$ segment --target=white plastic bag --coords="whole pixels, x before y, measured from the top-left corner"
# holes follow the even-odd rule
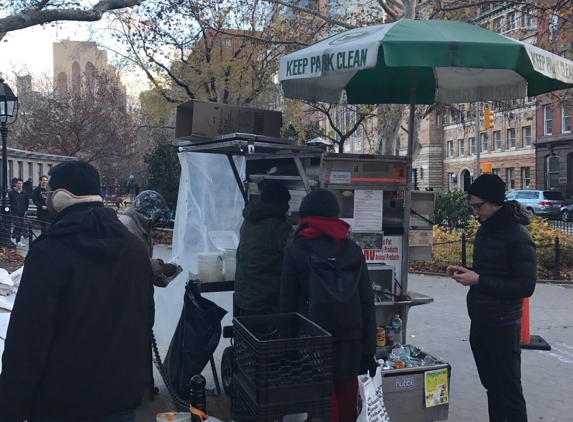
[[[368,373],[367,374],[358,376],[359,390],[360,396],[362,400],[362,409],[358,417],[357,422],[390,422],[390,419],[388,415],[384,404],[383,397],[382,382],[381,369],[379,366],[374,377],[370,377]]]

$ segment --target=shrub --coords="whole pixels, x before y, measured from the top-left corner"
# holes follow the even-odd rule
[[[450,191],[438,190],[436,193],[434,220],[436,224],[450,227],[452,229],[465,226],[472,217],[472,211],[467,201],[467,193],[456,189]]]

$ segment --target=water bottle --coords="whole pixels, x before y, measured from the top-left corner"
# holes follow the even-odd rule
[[[402,321],[399,314],[395,314],[395,315],[392,321],[393,336],[393,340],[394,344],[401,344],[402,340]]]
[[[191,379],[191,390],[190,394],[191,400],[191,405],[196,408],[206,413],[206,390],[205,388],[206,384],[206,380],[202,375],[198,374],[199,375],[194,375]]]

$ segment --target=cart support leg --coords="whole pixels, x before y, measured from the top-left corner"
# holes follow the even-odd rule
[[[214,380],[216,389],[218,395],[220,395],[222,394],[220,385],[218,375],[215,364],[213,356],[211,356],[210,360],[210,364]]]
[[[244,200],[245,206],[248,205],[248,196],[240,176],[239,174],[232,155],[227,155],[229,162],[235,178]]]

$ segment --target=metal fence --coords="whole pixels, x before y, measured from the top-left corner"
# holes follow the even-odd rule
[[[554,241],[549,244],[537,245],[537,262],[538,272],[537,277],[541,280],[573,280],[573,245],[569,244],[562,244],[559,237],[556,237]],[[444,273],[448,265],[458,265],[472,267],[473,240],[467,240],[465,234],[462,234],[461,240],[437,243],[434,243],[432,247],[432,261],[410,263],[410,269],[415,271]]]

